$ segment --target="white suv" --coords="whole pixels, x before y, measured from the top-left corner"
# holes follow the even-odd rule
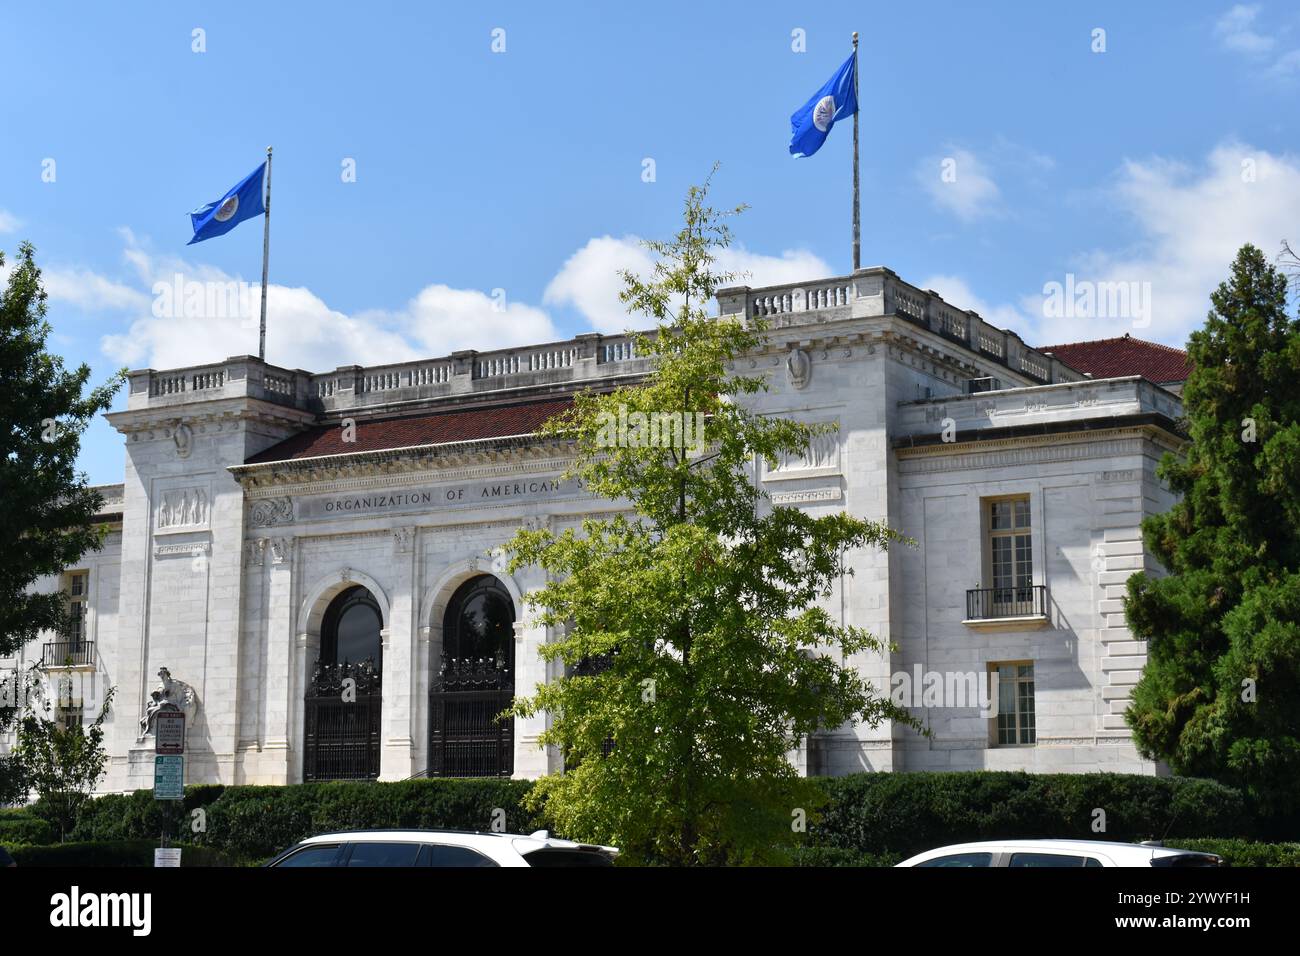
[[[898,867],[1210,867],[1226,865],[1222,857],[1212,854],[1164,847],[1158,843],[1130,844],[1115,842],[1079,840],[1010,840],[958,844],[927,851],[899,863]]]
[[[305,839],[279,854],[265,865],[271,867],[540,867],[551,866],[574,867],[611,866],[619,851],[613,847],[577,843],[550,837],[546,830],[526,835],[427,830],[363,830],[322,834]]]

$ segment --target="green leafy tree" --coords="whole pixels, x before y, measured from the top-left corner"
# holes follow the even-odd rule
[[[84,394],[91,371],[86,364],[67,372],[61,358],[47,351],[46,297],[31,244],[23,243],[0,295],[0,482],[0,648],[0,656],[10,655],[44,630],[64,631],[69,623],[69,610],[61,593],[35,593],[33,587],[42,576],[58,574],[101,545],[102,533],[92,521],[103,500],[76,468],[82,433],[95,416],[108,408],[124,377],[120,372],[107,383]],[[0,792],[10,793],[18,783],[8,762],[0,758]],[[10,702],[0,700],[0,731],[22,713]]]
[[[40,798],[44,812],[64,837],[72,830],[83,807],[104,773],[108,756],[103,744],[104,726],[115,690],[110,688],[106,693],[99,712],[88,728],[79,723],[65,723],[50,717],[51,701],[41,691],[42,682],[39,674],[31,674],[28,683],[27,704],[18,723],[17,741],[12,757],[29,793],[33,792]]]
[[[541,779],[530,797],[559,830],[576,837],[619,845],[629,860],[683,865],[770,861],[798,838],[799,822],[824,799],[815,784],[796,775],[787,756],[807,734],[849,722],[912,719],[864,682],[848,658],[883,646],[860,628],[841,626],[819,606],[855,550],[885,547],[901,538],[887,527],[842,513],[813,517],[795,508],[772,507],[754,477],[754,462],[803,453],[819,428],[747,411],[744,400],[766,388],[763,378],[733,374],[737,358],[762,347],[762,326],[709,317],[707,308],[717,288],[734,277],[713,272],[714,252],[731,241],[724,214],[706,205],[708,183],[687,192],[683,227],[672,241],[645,243],[659,262],[647,280],[624,272],[623,301],[658,327],[635,342],[653,369],[642,385],[579,395],[570,411],[547,423],[546,434],[573,443],[571,475],[598,497],[632,504],[634,513],[583,520],[581,533],[522,529],[507,547],[513,569],[535,564],[548,572],[548,583],[529,599],[561,636],[541,649],[544,658],[563,662],[565,674],[514,703],[516,715],[550,715],[540,743],[561,749],[567,771]]]
[[[1128,582],[1126,614],[1136,639],[1148,641],[1148,662],[1126,715],[1140,750],[1146,757],[1165,759],[1176,773],[1214,777],[1245,788],[1267,811],[1287,812],[1296,806],[1295,786],[1300,774],[1300,508],[1300,323],[1287,316],[1287,280],[1254,246],[1245,245],[1233,263],[1231,277],[1216,290],[1205,326],[1191,335],[1187,351],[1193,367],[1183,395],[1191,443],[1184,456],[1166,455],[1157,472],[1182,499],[1168,512],[1143,523],[1144,542],[1169,572],[1168,576],[1134,575]]]

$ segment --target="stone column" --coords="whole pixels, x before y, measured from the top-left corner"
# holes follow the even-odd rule
[[[288,689],[290,740],[288,766],[290,783],[299,783],[303,781],[304,764],[305,704],[304,700],[305,692],[311,677],[311,669],[319,653],[319,635],[313,635],[304,629],[298,633],[294,644],[292,676]],[[305,625],[306,621],[298,623],[301,628]]]
[[[538,652],[547,639],[547,629],[533,616],[521,617],[515,622],[515,696],[531,696],[536,685],[547,681],[547,666]],[[529,718],[514,718],[514,778],[532,779],[549,773],[548,753],[538,746],[538,738],[546,725],[546,714],[539,714]],[[520,615],[528,614],[526,608],[520,608]]]
[[[382,731],[380,780],[399,780],[407,778],[421,768],[413,766],[416,666],[414,576],[414,528],[404,527],[393,530],[393,591],[391,597],[390,618],[383,630]]]
[[[295,732],[293,715],[302,710],[305,683],[296,672],[295,655],[299,654],[294,641],[294,603],[293,572],[294,538],[282,538],[266,541],[259,549],[271,563],[267,588],[264,658],[266,665],[260,697],[264,708],[264,739],[260,742],[263,753],[259,772],[270,775],[270,779],[248,779],[249,783],[283,784],[298,781],[291,775],[290,754],[302,752],[301,728]]]

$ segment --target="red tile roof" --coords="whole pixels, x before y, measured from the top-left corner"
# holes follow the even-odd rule
[[[1186,352],[1180,349],[1131,337],[1127,333],[1123,337],[1039,347],[1040,352],[1050,352],[1065,363],[1082,372],[1090,373],[1094,378],[1101,378],[1139,375],[1159,384],[1182,382],[1187,379],[1191,368]]]
[[[454,410],[408,417],[357,421],[354,442],[343,442],[343,428],[338,424],[314,427],[293,436],[249,458],[247,463],[252,464],[482,439],[531,434],[545,421],[570,407],[572,401],[568,398],[482,408]]]

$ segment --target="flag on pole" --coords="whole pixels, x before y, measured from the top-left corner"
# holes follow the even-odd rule
[[[856,88],[856,49],[826,84],[791,116],[792,136],[789,151],[795,158],[812,156],[821,147],[834,123],[840,119],[857,113],[858,107]]]
[[[190,214],[195,236],[186,244],[192,244],[224,234],[243,221],[263,214],[265,210],[263,187],[267,165],[266,161],[231,189],[219,200],[209,203]]]

